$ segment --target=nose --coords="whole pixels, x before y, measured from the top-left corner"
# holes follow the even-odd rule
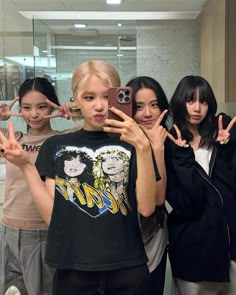
[[[32,108],[31,113],[31,115],[33,118],[38,117],[38,112],[36,108]]]
[[[150,117],[151,115],[151,110],[149,106],[146,106],[144,109],[144,116],[146,117]]]
[[[195,111],[199,112],[200,110],[200,105],[201,105],[198,99],[195,103]]]
[[[98,111],[102,111],[106,108],[108,108],[108,104],[107,100],[103,99],[105,98],[98,97],[96,100],[95,110]]]

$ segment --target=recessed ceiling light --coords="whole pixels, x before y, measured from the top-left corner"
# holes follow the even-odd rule
[[[77,28],[85,28],[88,26],[85,24],[74,24],[74,27]]]
[[[117,25],[118,27],[122,27],[122,23],[118,23]]]
[[[109,4],[121,4],[121,0],[106,0],[106,3]]]

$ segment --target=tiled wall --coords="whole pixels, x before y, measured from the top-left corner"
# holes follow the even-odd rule
[[[200,73],[200,25],[198,20],[181,20],[177,21],[161,21],[154,25],[139,25],[137,29],[137,75],[148,75],[158,80],[166,93],[168,98],[170,98],[177,84],[185,75],[189,75],[191,74],[196,75]]]
[[[137,73],[129,72],[129,69],[121,73],[122,84],[126,84],[128,80],[136,75],[148,75],[160,81],[169,99],[172,94],[177,84],[183,76],[191,74],[200,74],[200,25],[198,20],[180,20],[178,21],[163,21],[155,22],[155,24],[143,25],[139,22],[137,25],[137,56],[136,60],[137,64]],[[114,60],[110,60],[106,55],[102,56],[97,56],[94,52],[94,56],[90,55],[82,58],[75,50],[59,51],[57,53],[57,67],[58,71],[65,71],[72,74],[77,65],[89,59],[102,59],[115,65]],[[60,80],[57,82],[59,98],[62,103],[68,102],[72,95],[71,88],[71,79],[66,80]]]

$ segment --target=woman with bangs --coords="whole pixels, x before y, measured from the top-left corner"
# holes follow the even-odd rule
[[[217,109],[217,103],[212,88],[206,80],[199,76],[186,76],[179,82],[170,102],[170,108],[173,118],[173,128],[168,136],[170,140],[166,147],[167,191],[167,199],[173,209],[168,218],[169,242],[169,255],[173,277],[172,295],[231,295],[236,294],[236,235],[236,217],[235,213],[236,207],[236,191],[234,165],[232,159],[235,149],[234,126],[235,118],[231,120],[226,114],[216,115]]]

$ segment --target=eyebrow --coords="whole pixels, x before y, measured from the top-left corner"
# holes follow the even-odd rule
[[[31,106],[33,104],[29,103],[21,103],[21,105],[27,106]],[[36,106],[41,105],[47,105],[47,103],[46,102],[42,102],[37,104],[36,105]]]
[[[158,100],[156,99],[151,100],[149,103],[153,103],[154,102],[158,103]],[[136,101],[136,104],[143,104],[146,103],[142,101],[138,102],[140,101]]]

